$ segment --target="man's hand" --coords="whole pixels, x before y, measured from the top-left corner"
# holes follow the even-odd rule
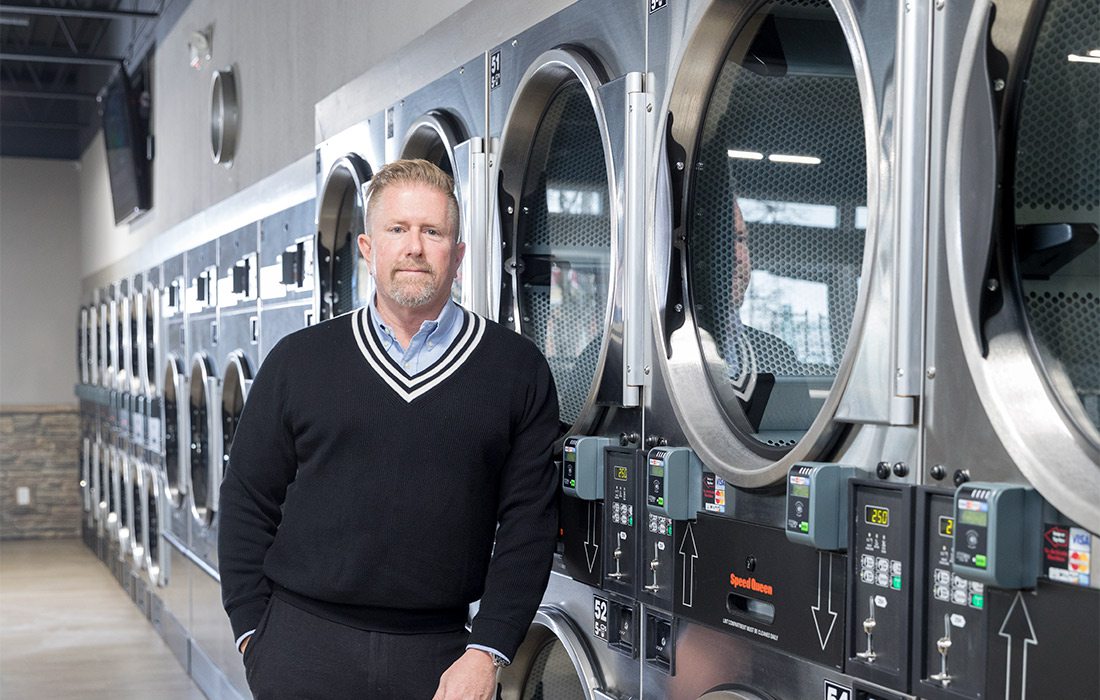
[[[496,679],[496,669],[489,654],[477,649],[469,649],[443,673],[433,700],[491,700],[495,691]]]
[[[239,650],[242,655],[243,655],[253,635],[250,635],[244,639],[241,643]]]

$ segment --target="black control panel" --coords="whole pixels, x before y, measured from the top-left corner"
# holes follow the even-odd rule
[[[638,556],[644,512],[642,506],[641,490],[644,483],[644,453],[638,450],[609,447],[604,449],[604,496],[604,533],[602,553],[605,589],[636,599],[638,588]]]
[[[930,700],[985,697],[985,682],[987,622],[985,584],[951,572],[952,544],[957,525],[954,515],[954,492],[947,490],[920,488],[917,492],[916,514],[921,529],[917,534],[917,571],[921,572],[916,603],[913,646],[915,652],[913,686],[915,694]]]
[[[910,676],[911,602],[914,585],[918,583],[913,575],[913,487],[853,479],[850,483],[849,560],[849,614],[847,626],[847,651],[846,672],[889,687],[908,690]]]
[[[559,528],[561,536],[562,560],[568,574],[574,579],[588,585],[598,587],[602,579],[602,556],[604,531],[604,501],[586,500],[563,492],[560,503]]]

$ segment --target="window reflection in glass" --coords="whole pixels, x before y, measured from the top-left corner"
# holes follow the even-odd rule
[[[732,422],[762,444],[791,447],[804,435],[828,395],[846,347],[859,289],[866,223],[866,159],[861,106],[850,54],[836,17],[826,2],[771,3],[752,17],[729,51],[713,89],[699,139],[688,219],[688,257],[693,310],[712,386]]]
[[[535,138],[526,174],[518,231],[519,287],[516,293],[522,319],[521,328],[545,353],[558,389],[561,421],[570,425],[576,422],[592,387],[603,342],[610,273],[610,226],[608,180],[601,137],[592,105],[581,83],[574,81],[565,84],[548,103]]]
[[[1100,94],[1100,8],[1094,0],[1050,0],[1041,24],[1023,87],[1017,131],[1015,183],[1015,250],[1030,329],[1048,374],[1084,424],[1100,430],[1100,249],[1097,243],[1100,212],[1100,113],[1097,108]]]

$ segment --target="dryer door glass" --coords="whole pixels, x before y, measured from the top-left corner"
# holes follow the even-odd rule
[[[156,300],[160,293],[155,290],[150,290],[146,295],[144,323],[145,327],[145,356],[146,376],[148,384],[147,390],[150,396],[156,395],[157,389],[156,360],[157,354],[156,311]]]
[[[212,523],[213,513],[211,506],[213,496],[209,461],[211,449],[209,430],[209,398],[206,379],[214,374],[204,359],[196,359],[192,366],[190,385],[190,486],[194,516],[203,524]]]
[[[533,659],[523,686],[522,700],[539,700],[553,698],[557,700],[585,700],[587,693],[564,646],[557,638],[550,636],[546,642]]]
[[[578,420],[592,390],[604,340],[610,281],[611,226],[608,177],[602,139],[590,97],[578,80],[565,81],[548,102],[532,143],[524,180],[516,238],[516,298],[522,332],[533,340],[546,356],[557,386],[561,422],[572,426]]]
[[[1016,135],[1014,196],[1016,264],[1031,335],[1050,381],[1061,395],[1068,414],[1098,442],[1100,426],[1100,247],[1097,228],[1100,223],[1100,113],[1097,108],[1100,97],[1100,13],[1094,0],[1051,0],[1040,23],[1029,67],[1022,73],[1022,92]]]
[[[371,170],[363,159],[351,153],[333,164],[325,183],[319,200],[317,245],[321,271],[321,318],[331,318],[360,307],[368,302],[373,289],[371,276],[366,262],[359,253],[357,239],[364,231],[364,206],[362,189],[371,177]]]
[[[220,473],[223,477],[228,464],[236,429],[243,411],[245,400],[245,382],[253,379],[248,360],[243,356],[237,356],[234,361],[229,362],[223,384],[221,412],[223,450],[222,451],[222,465]]]
[[[164,466],[167,483],[167,493],[173,505],[180,506],[184,490],[181,478],[179,459],[180,455],[179,426],[179,399],[177,392],[179,377],[178,362],[173,358],[169,358],[164,380],[163,419],[164,441]]]
[[[774,3],[759,11],[736,37],[714,84],[699,135],[687,214],[687,253],[692,305],[711,386],[731,422],[758,444],[787,449],[799,441],[815,419],[833,383],[846,348],[856,306],[865,241],[867,183],[864,129],[860,96],[848,48],[839,23],[826,1],[810,3]]]
[[[141,347],[139,333],[141,310],[144,306],[144,301],[141,295],[133,295],[130,300],[128,337],[129,353],[130,391],[136,394],[141,392],[140,375]]]

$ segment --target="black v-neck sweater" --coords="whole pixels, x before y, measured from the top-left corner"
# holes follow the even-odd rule
[[[287,336],[271,350],[251,387],[234,439],[220,495],[219,556],[224,604],[237,637],[256,627],[274,589],[322,616],[361,628],[395,632],[440,631],[462,627],[469,602],[482,600],[468,641],[496,649],[511,658],[526,632],[547,582],[557,533],[557,479],[550,449],[559,432],[557,395],[546,360],[528,339],[466,311],[459,336],[441,359],[411,378],[381,348],[365,308]]]

